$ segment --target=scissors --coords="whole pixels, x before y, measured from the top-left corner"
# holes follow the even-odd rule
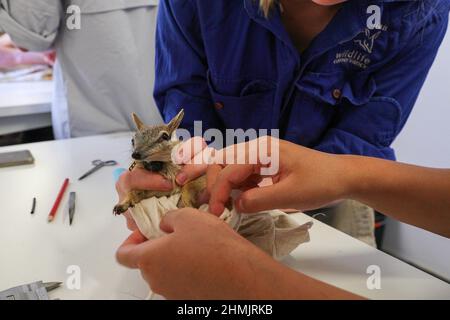
[[[98,160],[94,160],[93,162],[92,160],[92,165],[94,165],[94,168],[93,168],[87,172],[78,179],[79,181],[82,180],[87,177],[101,168],[105,166],[114,166],[118,164],[117,162],[113,160],[107,161]]]

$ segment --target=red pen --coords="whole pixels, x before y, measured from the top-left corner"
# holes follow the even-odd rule
[[[67,178],[66,178],[60,190],[53,206],[49,214],[48,218],[48,222],[52,222],[54,219],[58,209],[60,203],[67,188],[69,183],[69,179]]]

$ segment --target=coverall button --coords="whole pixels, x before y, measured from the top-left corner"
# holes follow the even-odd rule
[[[334,99],[339,100],[342,96],[342,91],[339,89],[334,89],[332,94]]]
[[[219,102],[215,102],[214,106],[216,110],[220,110],[224,108],[224,107],[223,103]]]

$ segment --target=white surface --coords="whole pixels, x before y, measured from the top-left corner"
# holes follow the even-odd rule
[[[0,135],[9,134],[40,128],[48,127],[52,125],[51,117],[51,113],[42,113],[38,114],[34,114],[17,116],[4,117],[0,117]]]
[[[81,290],[70,290],[65,287],[52,292],[52,296],[64,299],[130,299],[147,297],[147,289],[138,272],[120,267],[115,260],[115,250],[129,233],[125,226],[124,218],[112,216],[112,208],[117,200],[112,175],[114,168],[108,166],[80,183],[76,179],[90,167],[90,162],[95,159],[117,160],[122,167],[129,166],[130,142],[130,133],[112,135],[0,148],[0,152],[21,149],[30,149],[36,160],[35,165],[0,169],[0,198],[2,205],[0,212],[0,290],[37,280],[66,282],[69,276],[66,272],[68,266],[77,265],[81,267]],[[284,263],[314,277],[355,293],[374,299],[416,298],[437,299],[450,299],[450,285],[358,241],[315,220],[311,233],[311,242],[300,246]],[[69,227],[67,218],[63,224],[64,209],[68,196],[67,191],[55,221],[47,224],[47,216],[65,176],[71,179],[69,191],[77,191],[76,213],[73,226]],[[381,267],[381,290],[367,290],[367,266],[375,264]],[[37,212],[32,216],[30,210],[33,196],[37,198]],[[295,217],[301,222],[311,221],[309,217],[300,214]]]
[[[450,28],[411,116],[400,136],[394,144],[399,161],[434,167],[450,168],[450,92],[449,88],[450,74]],[[384,241],[383,249],[399,257],[438,275],[450,282],[450,240],[396,221],[390,220],[386,228],[386,235]]]
[[[0,83],[0,135],[45,127],[51,125],[51,105],[53,85],[51,81],[38,81],[34,82]]]
[[[35,82],[24,82],[4,83],[0,83],[0,117],[16,116],[43,113],[49,113],[51,109],[50,106],[52,96],[53,86],[52,81],[37,81]]]

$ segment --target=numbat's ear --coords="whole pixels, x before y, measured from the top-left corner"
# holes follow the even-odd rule
[[[135,124],[137,129],[140,130],[145,126],[141,119],[134,113],[132,113],[132,118]]]
[[[184,110],[182,109],[167,125],[170,134],[171,134],[178,128],[182,121],[184,117]]]

